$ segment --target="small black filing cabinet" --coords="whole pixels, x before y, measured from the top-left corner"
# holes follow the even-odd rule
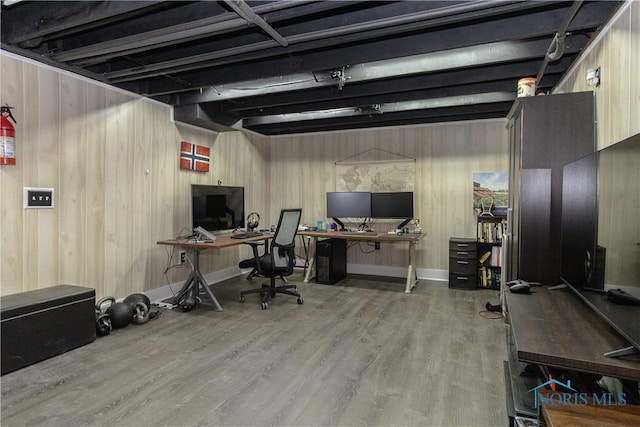
[[[316,283],[325,284],[334,284],[346,277],[346,240],[342,239],[332,239],[317,240],[316,245],[315,259],[316,267]]]
[[[477,239],[451,237],[449,243],[449,288],[460,289],[476,289],[477,285]]]

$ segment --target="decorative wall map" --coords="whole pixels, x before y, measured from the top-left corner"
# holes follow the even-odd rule
[[[355,191],[374,192],[389,192],[410,191],[414,191],[415,163],[413,160],[402,160],[400,161],[345,162],[336,163],[336,191],[342,191],[351,192]]]

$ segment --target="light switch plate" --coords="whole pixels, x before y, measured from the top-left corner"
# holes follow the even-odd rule
[[[23,187],[23,207],[26,209],[52,209],[54,206],[54,188],[45,188]]]

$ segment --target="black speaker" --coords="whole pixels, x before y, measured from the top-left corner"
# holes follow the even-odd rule
[[[316,246],[316,283],[325,284],[333,284],[346,277],[346,240],[342,239],[327,239],[317,241]]]

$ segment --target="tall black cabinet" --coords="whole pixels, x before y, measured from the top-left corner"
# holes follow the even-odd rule
[[[550,285],[560,284],[561,235],[562,169],[565,164],[595,151],[595,105],[593,92],[574,93],[518,98],[509,115],[510,149],[508,237],[505,275],[507,280],[520,279]]]

